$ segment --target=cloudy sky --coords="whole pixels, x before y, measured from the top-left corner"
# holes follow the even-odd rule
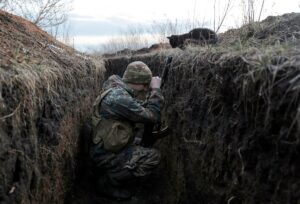
[[[189,27],[198,26],[207,27],[213,29],[218,25],[223,14],[228,0],[147,0],[73,0],[73,9],[70,14],[69,23],[69,34],[75,47],[80,50],[85,51],[89,49],[99,47],[103,44],[107,44],[112,38],[116,38],[123,33],[123,34],[134,27],[145,28],[140,33],[149,36],[146,32],[149,32],[154,25],[162,23],[183,24],[189,22]],[[261,20],[267,16],[272,15],[280,15],[284,13],[295,12],[300,12],[300,0],[265,0]],[[226,31],[228,29],[238,27],[244,22],[243,14],[245,13],[243,7],[246,5],[242,3],[247,0],[231,0],[231,5],[226,18],[221,27],[220,32]],[[256,20],[258,18],[262,0],[255,0],[256,4]],[[188,28],[181,27],[180,32],[187,32]],[[151,44],[153,40],[148,42]]]

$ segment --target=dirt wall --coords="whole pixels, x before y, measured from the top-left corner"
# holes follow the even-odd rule
[[[66,194],[72,187],[75,175],[76,162],[76,156],[79,149],[79,134],[82,123],[89,114],[93,101],[101,87],[104,69],[102,62],[94,60],[57,41],[33,24],[19,17],[0,11],[0,124],[0,203],[16,203],[20,204],[35,203],[64,203]]]
[[[106,74],[102,59],[94,60],[57,41],[33,24],[19,17],[0,11],[0,186],[0,203],[66,203],[66,195],[72,189],[77,164],[82,165],[76,157],[82,143],[80,136],[81,125],[89,115],[92,104],[101,87],[104,78],[112,74],[122,74],[130,61],[141,60],[148,64],[155,75],[161,75],[167,55],[173,59],[163,91],[166,100],[163,112],[163,120],[172,130],[172,134],[156,145],[162,151],[162,162],[152,178],[146,181],[145,199],[141,202],[133,199],[131,203],[229,203],[300,203],[300,184],[299,141],[300,115],[299,106],[300,76],[299,43],[296,38],[297,31],[291,37],[293,41],[282,45],[277,44],[270,48],[250,49],[239,44],[229,47],[188,48],[184,51],[178,50],[126,57],[111,58],[105,61]],[[82,188],[84,195],[89,198],[87,190]],[[79,166],[80,171],[86,166]]]
[[[83,121],[87,117],[93,102],[100,87],[102,75],[100,71],[101,67],[97,67],[91,61],[81,59],[82,61],[75,64],[70,62],[63,69],[68,69],[68,75],[59,71],[52,76],[54,77],[50,82],[50,78],[43,80],[42,75],[36,77],[32,71],[30,80],[23,71],[13,74],[6,72],[1,72],[1,110],[0,127],[1,135],[0,139],[1,143],[0,154],[0,201],[7,203],[63,203],[67,192],[71,189],[75,174],[76,160],[76,155],[78,151],[79,135],[80,128]]]
[[[163,112],[163,119],[173,131],[169,138],[165,139],[158,144],[163,156],[157,179],[153,188],[155,192],[160,198],[160,203],[253,203],[300,203],[300,164],[298,160],[300,148],[299,141],[300,129],[299,90],[299,51],[293,48],[281,49],[275,49],[271,50],[264,50],[250,49],[246,51],[224,52],[209,50],[189,50],[172,53],[173,59],[167,80],[163,90],[166,102]],[[107,74],[117,73],[121,75],[128,63],[132,61],[139,60],[146,62],[155,73],[160,73],[166,55],[153,55],[128,58],[118,58],[106,60]]]

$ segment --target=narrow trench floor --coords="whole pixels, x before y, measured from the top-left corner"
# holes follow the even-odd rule
[[[159,204],[163,203],[162,198],[164,188],[162,184],[162,179],[159,172],[155,171],[146,181],[140,182],[132,188],[131,192],[133,192],[133,196],[130,200],[122,201],[118,201],[102,196],[100,192],[97,191],[94,184],[95,178],[87,175],[81,176],[81,178],[77,180],[74,189],[72,193],[67,200],[66,204],[113,204],[117,203],[132,204]]]

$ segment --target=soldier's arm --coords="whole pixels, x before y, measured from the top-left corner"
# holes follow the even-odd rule
[[[147,103],[144,107],[128,94],[129,95],[123,95],[120,97],[116,98],[116,100],[112,103],[111,104],[111,111],[112,111],[117,115],[123,118],[125,118],[134,122],[148,122],[155,123],[160,121],[161,114],[161,110],[163,103],[164,99],[162,95],[161,90],[158,88],[154,88],[156,89],[152,89]]]

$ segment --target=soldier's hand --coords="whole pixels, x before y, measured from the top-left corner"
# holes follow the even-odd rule
[[[161,78],[157,76],[156,77],[152,77],[152,79],[150,83],[150,88],[152,89],[156,88],[160,88],[161,84]]]

